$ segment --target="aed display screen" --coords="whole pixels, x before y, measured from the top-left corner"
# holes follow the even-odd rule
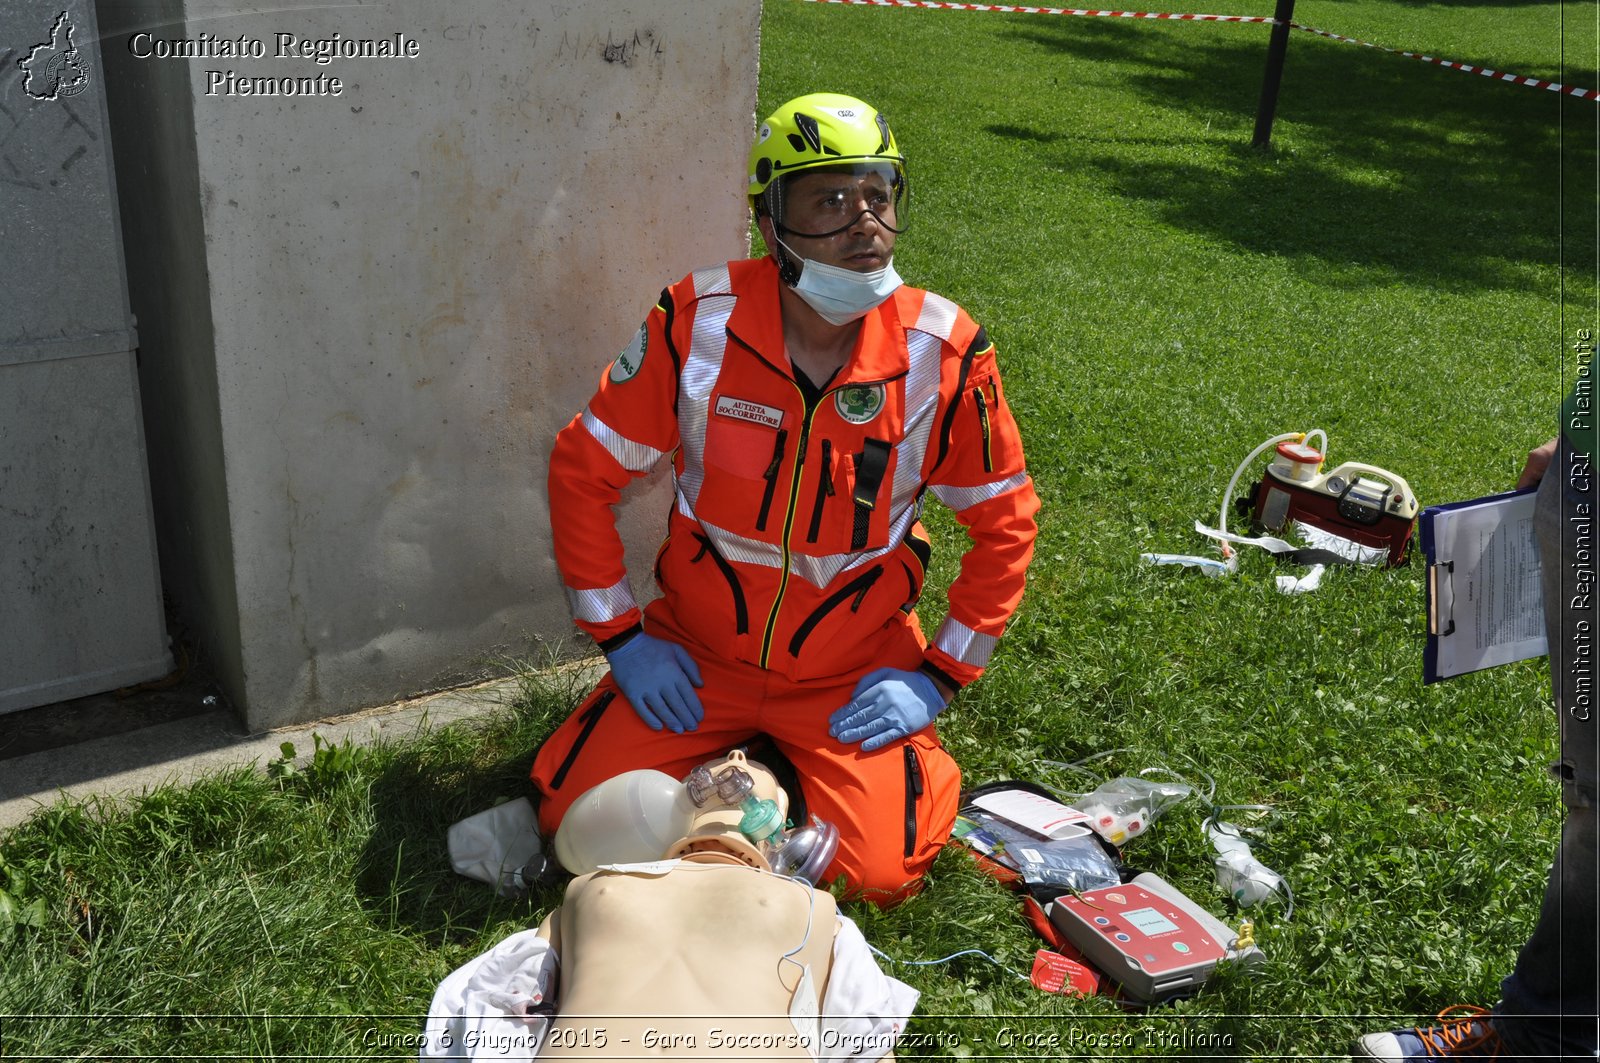
[[[1123,917],[1127,922],[1146,936],[1155,936],[1179,930],[1178,926],[1162,915],[1151,906],[1123,913]]]

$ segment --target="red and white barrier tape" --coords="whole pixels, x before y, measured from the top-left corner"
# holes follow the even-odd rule
[[[1291,28],[1341,42],[1349,43],[1415,59],[1425,62],[1510,83],[1541,89],[1585,99],[1600,99],[1600,91],[1507,73],[1417,53],[1395,49],[1291,22]]]
[[[812,2],[856,6],[872,6],[1096,17],[1108,17],[1132,19],[1276,24],[1277,20],[1269,16],[1241,16],[1082,9],[957,2],[953,0],[808,0]],[[1291,22],[1291,28],[1341,42],[1353,44],[1513,84],[1542,89],[1579,98],[1600,100],[1600,90],[1570,86],[1391,48]]]
[[[815,2],[856,6],[881,6],[1016,13],[1173,20],[1245,23],[1272,23],[1276,20],[1269,16],[1242,16],[1199,14],[1185,14],[1045,7],[955,2],[955,0],[809,0]]]

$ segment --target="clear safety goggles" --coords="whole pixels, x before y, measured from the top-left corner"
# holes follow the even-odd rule
[[[767,206],[778,231],[805,238],[825,238],[847,231],[865,215],[871,215],[882,228],[899,235],[907,226],[908,193],[904,173],[891,163],[865,162],[791,173],[772,183],[766,193]]]

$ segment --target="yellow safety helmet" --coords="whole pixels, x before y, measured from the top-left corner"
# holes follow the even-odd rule
[[[854,97],[833,93],[813,93],[788,101],[761,123],[748,160],[748,194],[756,211],[781,216],[781,178],[796,172],[825,168],[892,167],[897,210],[903,210],[906,188],[906,163],[885,117],[870,105]]]

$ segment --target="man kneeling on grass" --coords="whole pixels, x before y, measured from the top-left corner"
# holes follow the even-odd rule
[[[762,122],[748,159],[745,195],[769,253],[697,271],[665,289],[582,411],[558,434],[550,460],[549,491],[555,559],[576,621],[606,655],[610,672],[538,750],[531,771],[543,834],[554,835],[575,798],[616,773],[649,767],[676,777],[735,744],[766,735],[804,779],[803,803],[841,832],[830,880],[842,876],[851,892],[886,906],[918,891],[955,818],[961,774],[938,737],[934,719],[986,668],[1023,591],[1040,508],[989,338],[955,302],[902,283],[891,262],[897,239],[909,223],[906,160],[885,116],[855,97],[818,92],[787,102]],[[641,610],[634,597],[613,510],[628,482],[670,462],[675,492],[653,573],[662,595]],[[926,638],[917,613],[933,546],[920,519],[929,494],[953,512],[970,537],[938,631]]]
[[[449,975],[436,991],[425,1031],[421,1059],[608,1058],[874,1060],[889,1057],[919,994],[881,971],[854,923],[838,912],[833,897],[800,879],[773,873],[773,845],[746,836],[746,801],[773,802],[778,823],[787,815],[788,799],[769,770],[736,751],[707,766],[705,801],[686,835],[669,846],[659,862],[604,866],[569,883],[563,905],[548,915],[538,928],[514,935]]]

